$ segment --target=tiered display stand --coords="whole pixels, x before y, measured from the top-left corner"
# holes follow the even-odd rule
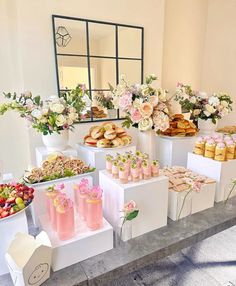
[[[192,152],[196,139],[196,137],[177,137],[163,136],[161,135],[156,137],[157,147],[157,159],[159,160],[161,167],[171,166],[175,166],[176,165],[185,167],[187,166],[187,162],[188,152]]]
[[[104,192],[104,199],[103,203],[104,215],[105,217],[113,227],[116,227],[119,220],[122,215],[122,211],[124,204],[131,200],[135,201],[140,211],[138,217],[132,221],[132,237],[136,237],[166,225],[167,223],[168,191],[168,178],[164,176],[156,177],[149,180],[142,180],[136,183],[130,182],[126,184],[122,184],[117,180],[113,179],[112,175],[105,171],[99,171],[99,177],[100,185]]]
[[[207,176],[212,179],[216,180],[216,187],[215,202],[219,202],[224,200],[226,199],[228,194],[227,189],[227,187],[231,181],[231,179],[235,178],[236,174],[236,160],[231,160],[223,162],[216,161],[212,159],[207,158],[200,155],[197,155],[192,153],[188,153],[188,159],[187,168],[196,172],[203,175]],[[235,193],[231,194],[235,196]]]

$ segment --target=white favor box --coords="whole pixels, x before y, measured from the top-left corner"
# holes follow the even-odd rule
[[[93,172],[89,173],[87,173],[71,177],[66,178],[62,178],[57,180],[29,185],[27,185],[35,189],[34,195],[34,199],[31,207],[32,215],[35,225],[39,226],[39,222],[38,217],[46,213],[47,200],[46,193],[46,189],[51,186],[61,183],[64,183],[65,187],[65,191],[68,197],[72,199],[74,202],[74,192],[73,188],[74,184],[78,184],[83,178],[89,179],[88,180],[91,187],[93,183],[93,177],[92,179]]]
[[[0,220],[0,276],[4,274],[9,272],[5,259],[5,254],[11,242],[14,238],[16,234],[16,233],[20,232],[24,233],[28,233],[28,227],[26,214],[24,209],[21,211],[13,215]]]
[[[216,180],[216,187],[215,202],[219,202],[224,200],[226,198],[227,194],[225,194],[225,189],[232,179],[236,177],[236,160],[231,160],[223,162],[216,161],[212,159],[207,158],[200,155],[197,155],[193,153],[189,153],[188,156],[188,161],[187,168],[198,173],[206,176],[212,179]]]
[[[199,192],[192,191],[186,196],[188,190],[183,192],[181,192],[169,191],[168,208],[168,217],[175,221],[178,219],[180,213],[180,219],[187,216],[204,210],[210,208],[214,206],[214,202],[216,187],[216,183],[208,183],[210,184],[205,184],[201,186],[201,191]],[[187,197],[186,198],[184,204],[183,203],[185,196]],[[182,211],[181,211],[182,205],[183,207]]]
[[[167,166],[171,167],[172,166],[181,166],[185,167],[187,166],[187,162],[188,152],[192,152],[195,144],[196,139],[195,135],[194,137],[179,137],[161,136],[161,135],[156,137],[157,149],[157,157],[159,161],[162,168]]]
[[[76,221],[77,228],[75,237],[69,240],[62,241],[58,238],[56,233],[52,229],[47,215],[40,216],[40,222],[43,228],[47,233],[50,239],[52,246],[53,253],[52,254],[52,267],[53,271],[59,270],[84,260],[91,257],[112,249],[113,247],[113,230],[110,224],[104,219],[103,222],[103,227],[100,229],[92,231],[87,228],[85,222],[81,221]]]
[[[32,286],[30,285],[38,286],[44,283],[50,276],[51,257],[52,253],[51,244],[46,233],[42,232],[35,238],[27,234],[19,233],[15,236],[15,238],[12,242],[5,256],[10,271],[11,277],[15,286]]]
[[[75,145],[76,146],[78,153],[79,158],[92,167],[96,168],[94,179],[94,184],[98,184],[99,171],[105,169],[106,167],[106,155],[110,154],[114,156],[118,153],[122,154],[126,152],[135,152],[136,150],[136,146],[131,144],[132,145],[122,147],[114,148],[100,148],[85,146],[84,144],[80,143]]]
[[[65,155],[66,156],[73,157],[77,157],[77,153],[76,149],[75,149],[70,146],[68,146],[65,150],[58,152],[54,152],[48,151],[47,147],[43,146],[39,147],[37,147],[35,148],[36,156],[36,163],[38,167],[41,167],[43,161],[46,160],[49,155],[53,153],[61,153]]]
[[[139,212],[138,216],[132,221],[132,237],[136,237],[138,236],[166,225],[167,223],[168,193],[168,178],[164,176],[160,176],[149,180],[142,180],[136,183],[130,182],[126,184],[121,184],[118,180],[114,180],[111,174],[104,170],[99,172],[99,177],[100,185],[104,192],[103,199],[103,208],[105,217],[114,228],[117,226],[119,220],[122,215],[121,211],[122,211],[124,204],[131,200],[134,200],[138,206]]]

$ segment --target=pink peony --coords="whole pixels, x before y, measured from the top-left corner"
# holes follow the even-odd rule
[[[128,92],[130,91],[125,91],[120,98],[119,103],[119,105],[122,111],[127,111],[132,105],[132,93]]]
[[[143,117],[147,118],[151,116],[153,112],[153,107],[149,102],[145,102],[143,103],[142,103],[139,110]]]
[[[131,113],[130,111],[131,115],[131,120],[135,123],[139,123],[140,119],[141,121],[142,116],[138,109],[134,108],[131,108]]]

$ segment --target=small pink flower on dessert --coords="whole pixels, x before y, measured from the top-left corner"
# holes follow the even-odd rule
[[[119,103],[119,107],[120,105],[121,110],[125,111],[129,109],[132,105],[132,93],[128,92],[130,91],[125,91],[120,98]]]
[[[235,145],[235,144],[233,140],[230,140],[226,141],[226,143],[227,146],[231,146]]]
[[[135,108],[131,108],[131,120],[135,123],[139,123],[139,122],[142,118],[142,116],[139,110]]]
[[[153,105],[152,107],[151,103],[147,102],[143,102],[145,103],[142,103],[139,109],[141,114],[144,118],[148,118],[152,115],[153,111]]]
[[[60,183],[56,185],[55,188],[56,191],[60,191],[64,189],[65,187],[64,183]]]
[[[220,143],[218,143],[217,146],[219,148],[225,148],[225,144],[222,142]]]
[[[212,139],[211,139],[207,141],[207,144],[210,145],[215,145],[215,141]]]
[[[192,187],[194,191],[199,192],[200,192],[202,185],[203,184],[199,181],[194,181]]]

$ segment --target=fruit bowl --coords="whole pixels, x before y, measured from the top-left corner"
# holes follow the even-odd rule
[[[34,189],[23,184],[0,184],[0,221],[1,221],[6,218],[11,217],[16,214],[23,211],[30,205],[33,200],[34,197],[33,192],[34,194]]]

